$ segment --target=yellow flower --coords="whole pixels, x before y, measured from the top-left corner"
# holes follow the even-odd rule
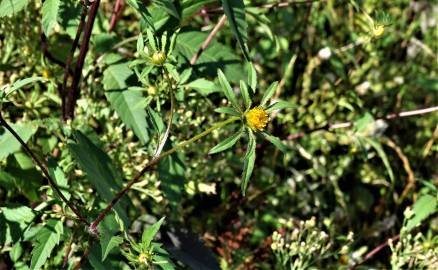
[[[267,114],[265,110],[260,107],[254,107],[254,108],[248,111],[245,115],[246,122],[247,124],[252,130],[257,131],[262,131],[266,126],[269,120],[268,114]]]
[[[372,34],[373,34],[373,36],[377,38],[383,35],[385,30],[385,26],[380,24],[375,26],[374,26]]]
[[[151,62],[155,65],[163,65],[166,60],[166,56],[164,52],[158,51],[154,53],[151,58]]]

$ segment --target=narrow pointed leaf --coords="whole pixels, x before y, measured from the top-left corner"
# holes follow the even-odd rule
[[[240,107],[238,103],[237,99],[229,83],[224,74],[221,70],[218,69],[218,78],[222,89],[226,98],[230,101],[232,105],[236,110],[240,111]]]
[[[158,232],[165,218],[164,216],[163,218],[162,218],[154,224],[149,227],[143,232],[142,237],[142,244],[149,246],[154,237]]]
[[[151,47],[151,48],[155,51],[153,52],[158,51],[157,46],[156,44],[154,35],[150,29],[146,29],[148,40],[149,43]]]
[[[267,113],[269,113],[276,110],[289,109],[294,109],[299,107],[296,104],[284,101],[278,101],[268,106],[268,107],[266,110]]]
[[[383,162],[384,165],[386,169],[392,184],[394,184],[395,181],[394,174],[387,156],[381,144],[377,141],[373,139],[364,137],[363,139],[370,145],[373,147]]]
[[[167,13],[174,17],[178,19],[180,19],[180,16],[176,7],[172,0],[154,0],[153,3],[159,7],[164,9],[166,12]]]
[[[143,53],[144,51],[144,42],[143,35],[140,33],[137,40],[137,52],[139,53]]]
[[[219,107],[214,110],[215,112],[220,113],[227,114],[235,116],[240,116],[241,114],[233,108],[229,107]]]
[[[286,154],[287,148],[278,137],[276,137],[266,132],[262,132],[263,136],[275,146],[281,151]]]
[[[241,130],[227,138],[220,143],[214,147],[209,151],[209,154],[213,154],[226,150],[230,148],[239,140],[242,135],[243,131]]]
[[[241,92],[245,107],[245,109],[249,109],[251,106],[251,99],[248,90],[248,88],[245,82],[244,81],[240,81],[240,88]]]
[[[245,58],[249,61],[249,56],[247,46],[247,29],[248,27],[245,16],[245,5],[243,0],[222,0],[223,7],[225,15],[226,15],[230,25],[231,29],[239,44],[241,48]]]
[[[244,165],[242,178],[242,182],[241,186],[243,195],[245,196],[249,180],[252,174],[254,168],[256,153],[255,154],[256,146],[256,142],[255,135],[251,132],[253,131],[249,131],[249,142],[246,154],[244,158]]]
[[[260,105],[263,106],[269,101],[275,92],[277,88],[278,84],[278,82],[273,82],[265,92],[262,98]]]
[[[254,63],[250,63],[249,67],[248,76],[248,83],[253,94],[256,92],[257,84],[257,75],[256,70],[253,64]]]
[[[101,238],[100,245],[101,243],[102,257],[102,261],[104,261],[110,252],[112,250],[117,247],[122,243],[123,243],[123,238],[120,236],[103,235]]]

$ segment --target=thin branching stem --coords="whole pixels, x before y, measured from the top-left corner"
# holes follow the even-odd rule
[[[154,165],[164,158],[172,154],[190,144],[204,137],[214,131],[240,119],[239,117],[233,117],[224,121],[217,123],[211,127],[204,131],[187,140],[180,143],[171,149],[162,153],[162,154],[148,162],[143,168],[123,189],[118,192],[112,200],[106,207],[105,209],[101,211],[97,218],[93,221],[89,227],[90,233],[95,234],[98,232],[96,230],[98,225],[105,217],[108,213],[122,197],[132,186],[136,182]]]
[[[77,209],[64,195],[59,188],[54,180],[50,175],[47,168],[47,165],[42,162],[28,146],[22,139],[9,124],[5,121],[0,111],[0,125],[4,126],[15,138],[21,145],[25,150],[31,157],[35,164],[40,168],[44,175],[47,179],[50,185],[55,191],[64,203],[70,208],[80,221],[88,225],[89,223],[80,213]]]

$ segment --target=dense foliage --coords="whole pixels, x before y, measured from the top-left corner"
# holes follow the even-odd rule
[[[282,1],[202,0],[83,0],[0,0],[0,269],[390,269],[438,269],[438,144],[438,20],[438,5],[432,1],[316,0]]]

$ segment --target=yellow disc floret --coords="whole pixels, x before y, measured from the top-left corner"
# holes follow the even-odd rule
[[[254,107],[245,114],[246,123],[252,130],[257,131],[262,131],[266,126],[269,120],[268,114],[267,114],[265,110],[260,107]]]
[[[375,26],[374,27],[372,33],[374,37],[378,38],[379,37],[383,35],[385,30],[385,26],[380,24]]]
[[[151,62],[155,65],[163,65],[166,60],[166,54],[164,52],[158,51],[154,53],[151,58]]]

